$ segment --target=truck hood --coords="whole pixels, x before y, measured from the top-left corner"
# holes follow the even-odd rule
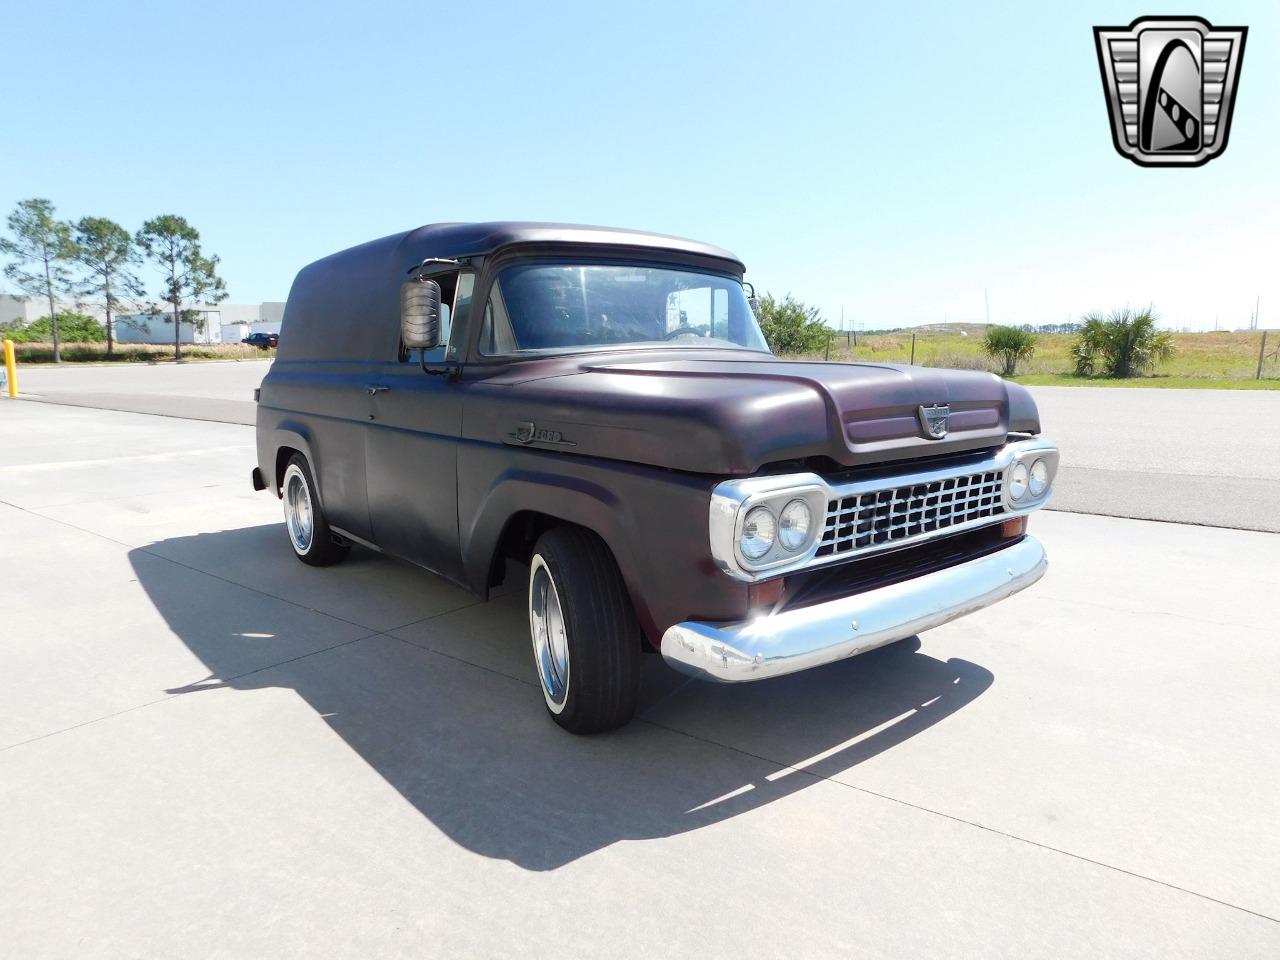
[[[1039,433],[1036,405],[1025,389],[988,373],[881,364],[787,361],[760,354],[684,350],[638,355],[634,352],[528,361],[472,384],[471,389],[486,395],[486,402],[467,405],[463,436],[653,465],[683,471],[729,475],[749,474],[772,462],[823,456],[844,467],[958,453],[1003,444],[1009,431]],[[930,439],[919,408],[946,404],[951,409],[946,437]]]

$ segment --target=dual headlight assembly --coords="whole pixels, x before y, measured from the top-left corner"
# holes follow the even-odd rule
[[[1043,495],[1050,483],[1050,469],[1045,459],[1038,458],[1028,468],[1026,460],[1019,460],[1012,467],[1008,477],[1007,488],[1010,499],[1019,504],[1036,500]]]
[[[776,543],[789,554],[799,553],[809,545],[810,536],[815,524],[813,511],[803,499],[792,499],[783,508],[777,518],[769,507],[763,505],[752,508],[745,517],[740,542],[740,549],[747,559],[754,561],[764,558],[773,548]]]

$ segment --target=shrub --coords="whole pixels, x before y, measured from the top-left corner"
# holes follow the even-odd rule
[[[1001,376],[1010,377],[1015,374],[1018,362],[1029,359],[1034,355],[1036,343],[1036,335],[1027,330],[1006,326],[997,326],[989,329],[986,333],[983,345],[984,352],[989,356],[1000,360],[1002,365]]]
[[[60,342],[66,343],[77,342],[81,343],[106,341],[105,327],[97,320],[89,316],[68,311],[58,311],[57,316]],[[2,334],[16,343],[50,342],[52,338],[52,324],[48,316],[43,316],[25,325],[16,320],[4,327]]]
[[[1145,370],[1152,370],[1160,362],[1169,359],[1174,351],[1172,333],[1155,329],[1156,318],[1150,307],[1139,314],[1127,307],[1104,317],[1098,313],[1088,314],[1072,350],[1076,375],[1091,376],[1100,373],[1108,377],[1125,378],[1135,376]]]
[[[759,321],[761,329],[772,351],[777,354],[796,354],[814,351],[823,348],[828,342],[831,332],[822,320],[816,307],[808,307],[797,301],[789,294],[779,301],[769,294],[765,294],[759,304]]]

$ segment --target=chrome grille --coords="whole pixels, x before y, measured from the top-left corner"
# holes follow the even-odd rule
[[[838,556],[914,538],[984,518],[996,517],[1004,513],[1002,498],[1002,471],[985,471],[912,484],[862,492],[829,500],[825,527],[816,557]]]

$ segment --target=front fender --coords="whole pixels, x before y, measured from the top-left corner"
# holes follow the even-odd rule
[[[531,511],[590,529],[602,538],[613,553],[645,635],[655,643],[667,627],[686,618],[693,609],[710,616],[741,610],[746,587],[729,579],[716,568],[710,553],[707,529],[710,494],[715,479],[624,463],[534,450],[514,450],[508,445],[465,445],[459,459],[459,528],[464,575],[468,586],[483,597],[487,592],[489,575],[507,524],[520,512]]]
[[[638,577],[637,563],[630,545],[635,537],[634,518],[609,487],[582,477],[528,468],[514,467],[498,474],[478,504],[469,526],[460,530],[464,573],[469,586],[477,592],[484,593],[498,545],[510,520],[521,512],[532,511],[587,528],[597,533],[610,548],[627,583],[631,585]]]
[[[1036,402],[1029,391],[1023,386],[1011,381],[1005,381],[1009,405],[1009,431],[1038,435],[1041,431],[1040,419]]]

